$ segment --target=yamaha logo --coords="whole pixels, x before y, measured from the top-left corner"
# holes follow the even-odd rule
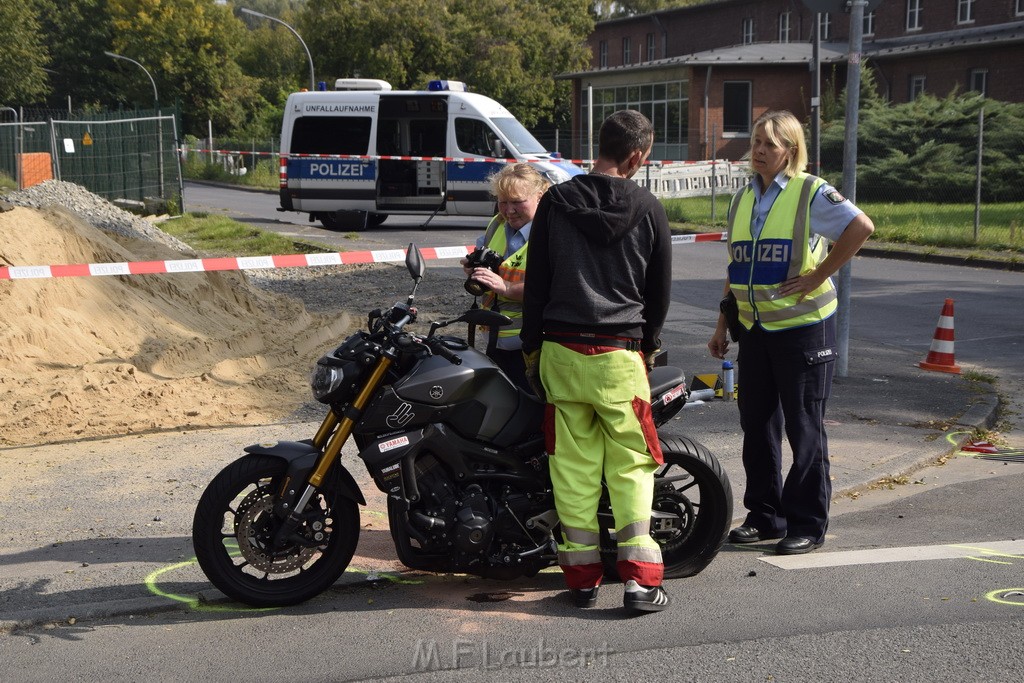
[[[438,385],[435,385],[430,388],[429,392],[430,398],[437,400],[443,397],[444,391],[442,387]]]

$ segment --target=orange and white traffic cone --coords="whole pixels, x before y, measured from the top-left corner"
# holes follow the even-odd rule
[[[919,367],[928,370],[957,374],[961,373],[961,368],[955,363],[954,352],[954,304],[953,299],[946,298],[926,360],[919,362]]]

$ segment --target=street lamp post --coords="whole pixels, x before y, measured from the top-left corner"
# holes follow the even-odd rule
[[[159,197],[164,198],[164,169],[161,115],[157,88],[154,80],[149,71],[139,62],[128,57],[104,50],[104,54],[112,58],[127,61],[139,67],[146,74],[150,81],[153,89],[154,97],[154,106],[157,115],[158,131],[158,163],[159,185]]]
[[[282,20],[272,16],[258,12],[244,7],[239,9],[243,13],[262,18],[281,24],[286,28],[298,39],[306,53],[309,64],[311,87],[312,92],[316,90],[316,83],[313,62],[309,49],[297,31],[291,26]]]

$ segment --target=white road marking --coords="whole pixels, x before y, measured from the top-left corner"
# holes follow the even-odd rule
[[[786,570],[929,560],[951,559],[1002,560],[1024,560],[1024,540],[1012,540],[993,542],[901,547],[805,554],[784,556],[775,555],[758,558],[762,561]]]

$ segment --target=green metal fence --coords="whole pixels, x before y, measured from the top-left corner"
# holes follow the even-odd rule
[[[168,201],[179,207],[182,183],[177,146],[176,116],[170,114],[114,112],[85,114],[69,117],[66,111],[52,112],[37,111],[25,113],[25,120],[0,123],[0,171],[21,186],[32,181],[25,162],[19,167],[18,158],[27,163],[26,154],[47,155],[53,179],[75,183],[110,201],[124,199],[142,202],[150,199]],[[43,157],[38,156],[30,160],[38,164]]]

